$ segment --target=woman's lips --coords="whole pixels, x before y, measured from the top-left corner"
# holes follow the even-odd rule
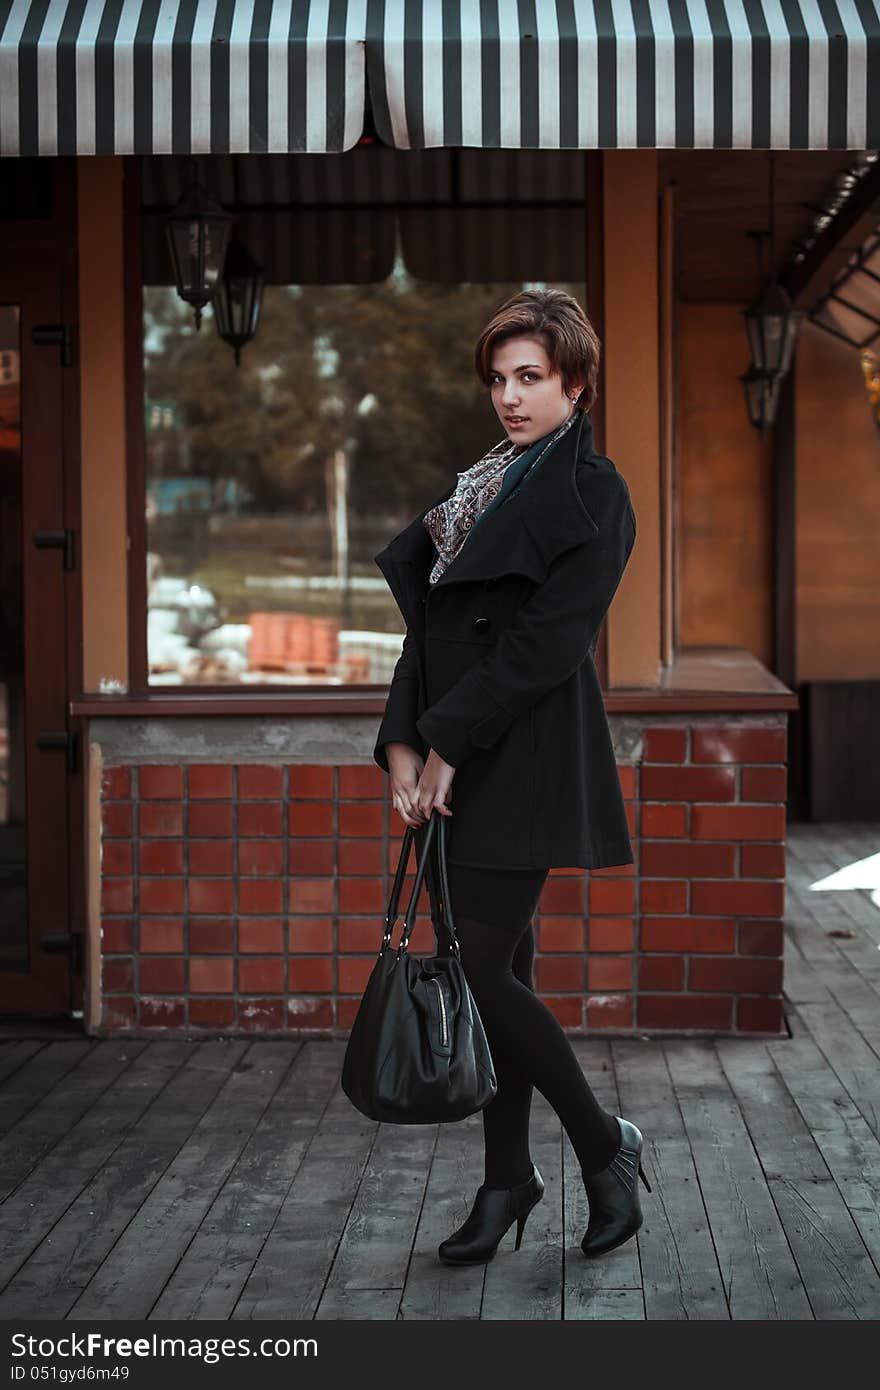
[[[506,423],[512,427],[518,427],[528,422],[527,417],[507,417]]]

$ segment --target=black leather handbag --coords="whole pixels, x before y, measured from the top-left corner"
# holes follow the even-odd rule
[[[451,909],[446,864],[445,817],[435,809],[426,827],[407,827],[386,915],[381,948],[366,987],[349,1036],[341,1078],[342,1087],[354,1106],[371,1119],[397,1124],[425,1124],[461,1120],[485,1106],[497,1093],[497,1083],[487,1038],[464,973]],[[438,954],[425,957],[410,956],[407,948],[416,917],[416,908],[423,882],[427,882]],[[396,950],[391,943],[401,891],[412,844],[418,835],[423,840],[401,940]]]

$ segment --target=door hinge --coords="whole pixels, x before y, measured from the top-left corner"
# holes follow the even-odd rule
[[[51,324],[47,325],[37,325],[32,328],[32,342],[37,346],[58,346],[60,350],[60,359],[62,367],[71,367],[73,363],[73,336],[71,326],[67,324]]]
[[[76,560],[75,551],[75,531],[71,528],[65,528],[61,530],[48,530],[35,532],[33,536],[34,545],[38,548],[58,548],[63,550],[64,554],[63,566],[65,571],[72,571],[75,567]]]
[[[67,768],[70,773],[76,773],[78,764],[78,736],[75,732],[59,731],[46,731],[36,735],[36,747],[42,751],[65,751],[67,761]]]

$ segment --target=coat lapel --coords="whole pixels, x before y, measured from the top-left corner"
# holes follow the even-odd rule
[[[576,483],[576,461],[593,453],[593,430],[588,414],[582,413],[581,422],[565,434],[543,459],[539,468],[503,505],[486,514],[431,590],[461,581],[494,578],[510,573],[522,573],[540,583],[556,554],[593,538],[599,530],[585,509]],[[400,603],[400,582],[392,583],[391,575],[399,565],[415,566],[415,576],[428,587],[427,576],[435,547],[422,521],[431,508],[453,495],[455,482],[441,496],[435,499],[374,558]]]

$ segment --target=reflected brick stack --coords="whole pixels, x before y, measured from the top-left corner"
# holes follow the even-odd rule
[[[101,1033],[265,1033],[346,1035],[379,947],[384,913],[399,852],[402,824],[390,805],[386,775],[374,765],[189,764],[104,767],[101,779],[101,975],[95,1028]],[[619,766],[637,863],[595,871],[552,869],[536,915],[536,989],[572,1032],[783,1033],[781,994],[785,848],[785,719],[766,716],[727,723],[639,716],[639,757]],[[425,890],[411,946],[417,953],[433,949]]]

